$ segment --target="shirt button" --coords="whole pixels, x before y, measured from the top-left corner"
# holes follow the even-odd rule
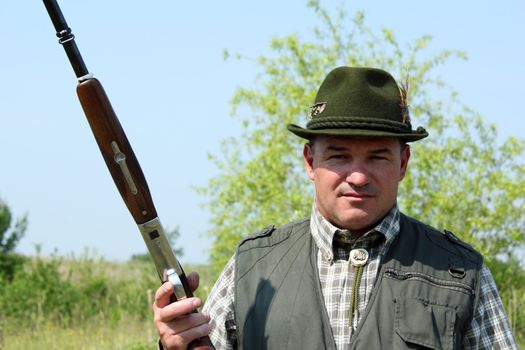
[[[324,255],[324,257],[325,261],[330,262],[332,261],[330,260],[332,260],[330,255]]]

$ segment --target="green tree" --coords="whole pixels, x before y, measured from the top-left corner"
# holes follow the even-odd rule
[[[19,255],[15,254],[15,249],[20,240],[24,236],[27,226],[27,217],[25,216],[17,220],[12,228],[12,215],[9,207],[4,201],[0,200],[0,279],[5,278],[10,281],[17,267],[21,265],[24,259]]]
[[[408,98],[413,126],[425,125],[431,137],[414,145],[409,174],[401,185],[399,200],[402,211],[440,228],[446,228],[472,244],[485,255],[487,264],[494,270],[506,265],[507,271],[524,272],[518,263],[516,251],[525,244],[525,189],[524,141],[511,136],[502,142],[498,137],[495,126],[487,124],[479,114],[461,103],[457,95],[437,74],[436,69],[451,59],[467,59],[462,51],[452,50],[429,53],[430,36],[423,36],[407,44],[400,44],[391,30],[385,29],[375,32],[366,27],[363,12],[350,15],[342,8],[331,11],[322,8],[318,1],[309,1],[309,5],[320,20],[320,25],[313,30],[314,38],[304,42],[296,34],[274,39],[269,43],[273,54],[258,57],[257,62],[260,69],[254,87],[239,88],[232,99],[233,113],[240,120],[243,132],[240,138],[223,140],[218,153],[209,156],[219,169],[219,175],[211,179],[207,187],[200,190],[209,200],[208,205],[212,215],[210,232],[214,240],[211,252],[212,265],[217,273],[233,253],[239,240],[270,224],[278,225],[308,215],[312,204],[312,187],[305,175],[301,157],[302,141],[287,131],[286,123],[306,124],[310,106],[320,83],[328,71],[339,65],[380,67],[394,74],[398,81],[409,80]],[[514,280],[497,272],[495,276],[503,294],[516,289],[523,295],[522,277]]]
[[[289,123],[305,124],[309,106],[321,81],[329,70],[339,65],[381,67],[397,75],[399,81],[408,78],[410,84],[409,97],[413,126],[424,125],[432,136],[414,146],[410,173],[403,183],[400,193],[400,204],[404,211],[438,227],[446,227],[477,246],[488,257],[509,258],[524,241],[524,224],[525,192],[523,155],[524,141],[511,137],[498,144],[496,127],[486,124],[475,111],[462,105],[457,97],[435,73],[435,68],[452,58],[466,59],[462,51],[447,50],[431,55],[427,54],[431,36],[423,36],[406,45],[399,44],[391,30],[384,28],[377,34],[364,26],[364,13],[357,13],[351,19],[343,8],[332,13],[322,8],[316,0],[308,4],[321,18],[321,26],[314,30],[315,38],[309,42],[303,42],[296,34],[273,39],[270,45],[274,54],[257,58],[261,70],[254,88],[239,88],[232,99],[234,114],[239,117],[244,131],[240,138],[224,140],[218,153],[210,156],[221,172],[201,192],[208,195],[213,227],[210,231],[215,240],[212,250],[213,264],[222,267],[240,239],[271,223],[280,224],[308,214],[311,208],[311,186],[305,177],[300,153],[302,141],[288,132],[284,126]],[[438,100],[432,97],[438,89],[443,97]]]

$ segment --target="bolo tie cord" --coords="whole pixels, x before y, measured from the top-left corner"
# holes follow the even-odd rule
[[[357,249],[352,249],[350,253],[350,258],[352,266],[355,268],[355,273],[353,281],[352,291],[352,295],[350,309],[350,316],[349,314],[351,328],[353,324],[353,320],[356,315],[358,310],[359,290],[364,268],[368,260],[369,254],[365,249],[359,248]]]
[[[349,256],[351,264],[354,268],[354,277],[352,285],[352,290],[349,320],[350,320],[350,326],[353,327],[353,321],[356,317],[358,313],[359,290],[365,265],[366,265],[369,259],[369,254],[367,250],[363,248],[355,248],[358,240],[351,240],[339,231],[337,231],[334,236],[334,241],[341,246],[350,246],[351,248]],[[371,241],[371,245],[376,245],[380,243],[384,236],[378,236]]]

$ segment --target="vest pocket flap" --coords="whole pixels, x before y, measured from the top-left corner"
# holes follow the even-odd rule
[[[440,350],[453,349],[454,329],[456,314],[455,309],[452,307],[420,299],[400,297],[396,299],[396,310],[394,326],[397,334],[405,341],[403,342],[421,346],[425,348]]]

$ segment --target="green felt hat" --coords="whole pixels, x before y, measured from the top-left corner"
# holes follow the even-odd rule
[[[406,100],[406,96],[390,74],[380,69],[368,68],[339,67],[330,72],[320,87],[315,100],[315,104],[311,108],[310,119],[305,129],[292,123],[287,126],[290,131],[303,138],[309,139],[317,135],[349,136],[364,137],[393,137],[402,139],[406,141],[416,141],[429,136],[422,126],[412,131]]]

